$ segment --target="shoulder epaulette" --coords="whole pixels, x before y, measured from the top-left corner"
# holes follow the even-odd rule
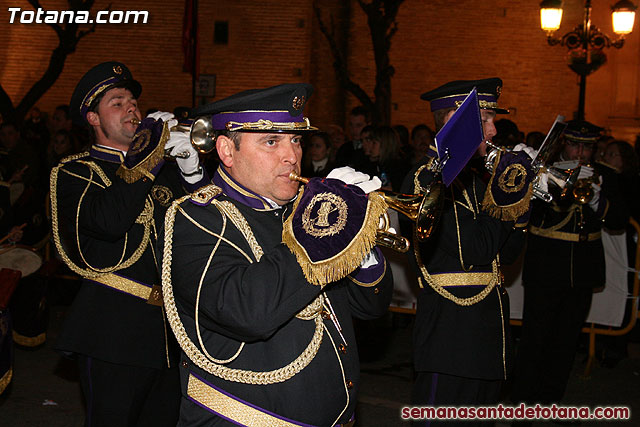
[[[73,162],[86,157],[89,157],[89,152],[82,152],[80,153],[75,154],[62,158],[60,161],[61,164]]]
[[[189,201],[194,204],[202,206],[206,206],[210,204],[212,200],[222,194],[222,189],[214,184],[210,184],[200,188],[196,191],[190,194]]]

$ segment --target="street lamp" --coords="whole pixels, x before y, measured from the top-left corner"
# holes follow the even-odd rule
[[[624,37],[632,31],[634,23],[636,6],[628,0],[620,0],[612,8],[613,31],[618,37],[615,41],[599,30],[596,26],[591,24],[591,0],[585,0],[583,23],[577,26],[571,31],[565,34],[560,38],[556,38],[552,35],[559,29],[562,18],[562,0],[543,0],[540,4],[540,11],[541,27],[547,34],[547,41],[551,46],[559,44],[568,48],[569,52],[569,67],[580,76],[580,92],[577,119],[584,120],[586,77],[606,62],[606,55],[602,50],[609,47],[621,48],[624,43]]]

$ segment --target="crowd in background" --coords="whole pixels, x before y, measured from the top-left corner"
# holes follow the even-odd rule
[[[0,125],[0,236],[5,244],[16,243],[40,250],[50,242],[50,229],[48,209],[49,172],[64,157],[89,150],[91,139],[87,129],[73,125],[67,105],[61,105],[47,115],[34,108],[25,121],[19,124],[4,120]],[[305,138],[303,144],[302,176],[310,177],[325,176],[336,167],[347,166],[380,178],[384,189],[398,191],[405,176],[434,146],[435,132],[425,124],[419,124],[410,129],[400,123],[390,126],[372,122],[370,112],[360,106],[353,109],[348,116],[346,131],[338,124],[331,125]],[[634,144],[605,135],[598,142],[592,162],[604,162],[616,170],[628,210],[636,221],[640,221],[640,134]],[[510,119],[501,119],[494,122],[498,133],[493,139],[494,144],[510,148],[522,143],[538,150],[546,134],[536,130],[525,133]],[[215,152],[203,156],[203,163],[212,177],[218,162]],[[634,230],[630,228],[630,250],[634,250],[637,239]],[[48,270],[65,267],[60,261]],[[624,357],[624,350],[620,350],[614,357]],[[183,117],[184,109],[175,113]]]

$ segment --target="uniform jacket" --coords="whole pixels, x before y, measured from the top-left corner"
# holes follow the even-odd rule
[[[167,207],[173,199],[186,193],[177,166],[166,162],[154,180],[145,178],[129,185],[115,174],[125,156],[119,151],[93,145],[90,152],[67,159],[52,171],[51,195],[55,234],[59,235],[64,252],[62,257],[84,270],[110,272],[147,286],[161,285],[156,265],[155,242]],[[177,356],[175,342],[166,324],[162,307],[149,304],[145,300],[106,286],[95,280],[84,278],[80,289],[68,312],[56,347],[66,352],[78,353],[113,363],[155,368],[161,368],[176,364],[171,358]],[[136,261],[136,250],[141,253]]]
[[[463,273],[453,279],[445,289],[458,298],[469,298],[479,294],[489,284],[489,280],[468,286],[460,286],[475,273],[489,273],[488,277],[494,277],[492,263],[498,254],[502,263],[513,262],[522,248],[523,231],[514,231],[514,222],[499,220],[481,211],[480,207],[486,187],[480,176],[467,167],[445,191],[446,198],[440,221],[431,237],[419,245],[420,264],[411,248],[410,261],[422,282],[423,288],[418,297],[416,322],[414,328],[414,361],[416,370],[473,378],[495,380],[504,379],[510,368],[511,352],[509,326],[509,301],[505,290],[498,285],[480,301],[468,306],[459,305],[439,294],[429,285],[420,265],[433,277],[443,273]],[[402,192],[414,193],[414,179],[418,166],[407,175],[403,184]],[[420,185],[425,186],[432,181],[433,175],[425,169],[419,175]]]
[[[595,168],[598,174],[602,176],[603,180],[599,201],[595,209],[586,204],[582,205],[575,203],[571,197],[561,199],[557,197],[550,204],[534,200],[530,224],[531,228],[528,239],[523,271],[523,286],[550,286],[596,288],[605,285],[604,251],[600,234],[603,227],[615,230],[624,229],[628,220],[629,213],[621,193],[618,178],[613,170],[601,164],[596,164]]]
[[[183,327],[187,336],[178,339],[182,347],[181,376],[184,400],[198,401],[198,393],[205,397],[220,392],[228,393],[233,399],[294,421],[314,425],[330,425],[346,422],[353,416],[359,383],[359,362],[351,316],[369,320],[385,313],[392,294],[392,277],[380,252],[378,265],[365,269],[358,269],[350,277],[327,285],[324,290],[307,282],[294,256],[282,242],[283,221],[290,212],[290,206],[274,209],[265,201],[236,182],[220,167],[212,180],[224,193],[207,202],[187,200],[180,204],[172,230],[171,282],[178,316],[178,328]],[[265,371],[277,370],[298,359],[311,342],[317,327],[322,340],[317,353],[301,370],[288,378],[275,374],[280,380],[274,383],[257,384]],[[224,410],[220,412],[201,405],[182,407],[181,422],[192,425],[226,425]],[[194,362],[197,357],[186,348],[186,340],[193,342],[199,353],[233,377],[240,370],[256,372],[258,376],[245,383],[212,374]],[[327,298],[318,318],[318,312],[305,320],[295,316],[322,294]],[[192,388],[194,376],[204,388]],[[335,322],[328,315],[332,311],[337,318]],[[341,335],[336,325],[341,325]]]

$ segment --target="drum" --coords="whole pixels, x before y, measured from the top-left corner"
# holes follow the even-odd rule
[[[6,268],[21,271],[23,279],[24,278],[36,272],[42,265],[43,261],[41,256],[33,248],[22,245],[4,245],[0,247],[0,268]]]
[[[49,316],[46,296],[48,281],[43,277],[36,273],[42,265],[42,257],[32,248],[22,245],[6,245],[0,247],[0,268],[6,268],[21,271],[22,276],[15,290],[10,302],[10,308],[13,326],[13,343],[29,347],[38,346],[45,342]]]

